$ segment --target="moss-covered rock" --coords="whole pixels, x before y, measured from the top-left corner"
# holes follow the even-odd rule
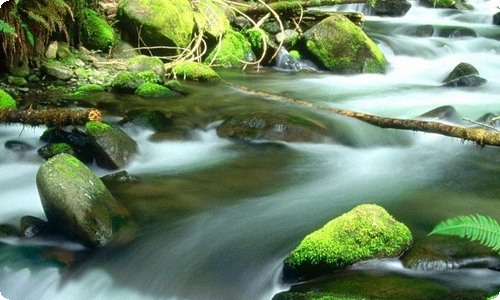
[[[255,55],[250,44],[242,34],[233,30],[228,30],[225,34],[221,42],[207,57],[206,62],[213,62],[213,64],[227,68],[238,68],[243,66],[247,62],[251,62],[255,60]]]
[[[83,11],[84,20],[85,21],[81,22],[82,26],[80,34],[83,44],[90,49],[95,50],[99,50],[103,51],[107,53],[112,46],[114,45],[115,41],[115,36],[113,28],[103,19],[99,16],[97,12],[88,8],[84,8]]]
[[[90,247],[102,247],[123,234],[125,229],[131,229],[133,225],[128,211],[117,203],[100,179],[96,176],[81,162],[73,156],[66,154],[59,154],[40,166],[36,178],[37,186],[45,214],[50,225],[66,236]]]
[[[145,82],[143,78],[129,71],[122,71],[117,73],[111,82],[111,86],[114,91],[129,93],[133,93],[141,84]]]
[[[165,86],[154,83],[143,83],[136,89],[135,94],[142,97],[147,98],[171,98],[181,96],[177,92],[173,91],[166,87]]]
[[[7,80],[9,84],[20,87],[26,86],[28,83],[26,79],[22,77],[12,76],[8,76]]]
[[[11,97],[12,96],[2,89],[0,89],[0,109],[13,109],[17,108],[17,102]]]
[[[127,67],[128,71],[135,73],[140,73],[146,71],[151,71],[155,73],[158,78],[155,80],[162,80],[165,75],[164,65],[161,59],[157,57],[143,55],[139,55],[129,60]]]
[[[63,80],[67,80],[73,77],[74,73],[74,71],[69,67],[67,65],[60,61],[54,60],[48,60],[43,63],[42,64],[41,68],[42,72],[53,77],[57,79]]]
[[[384,72],[387,65],[386,59],[381,51],[375,43],[357,26],[342,15],[332,15],[319,23],[304,33],[301,38],[298,44],[299,49],[306,59],[310,59],[318,65],[331,71],[342,73],[359,73],[366,72],[371,73]]]
[[[156,131],[163,131],[173,122],[167,118],[163,112],[154,110],[134,110],[127,113],[127,116],[118,123],[121,125],[128,126],[132,125],[146,128]]]
[[[210,67],[204,64],[199,63],[195,62],[183,61],[185,62],[178,62],[173,66],[172,71],[175,75],[178,80],[187,80],[205,82],[216,82],[220,81],[219,75]]]
[[[75,156],[77,156],[77,154],[73,148],[69,144],[65,143],[50,143],[40,148],[39,147],[38,153],[42,158],[48,159],[58,154],[64,153],[69,154]]]
[[[148,46],[173,46],[183,48],[187,46],[191,40],[195,27],[194,14],[191,5],[191,1],[187,0],[166,1],[162,0],[124,0],[119,2],[118,9],[118,17],[124,31],[132,35],[136,35],[140,27],[140,36],[143,42]],[[130,40],[137,40],[137,36],[130,36]]]
[[[105,89],[102,85],[96,84],[86,84],[77,88],[77,92],[87,93],[94,92],[101,92],[105,90]]]
[[[284,262],[283,276],[287,280],[303,280],[331,273],[336,270],[344,268],[356,262],[368,259],[399,256],[412,244],[412,235],[409,229],[403,224],[397,221],[381,207],[376,205],[366,204],[355,207],[350,211],[332,220],[320,229],[306,236],[301,242],[287,257]]]
[[[316,120],[308,119],[307,117],[298,115],[272,112],[253,112],[249,113],[244,113],[232,116],[223,122],[217,129],[217,134],[222,137],[226,137],[243,140],[275,140],[293,142],[319,142],[332,141],[333,139],[330,135],[329,130],[322,124]]]
[[[126,165],[138,151],[138,146],[136,142],[122,130],[119,128],[111,126],[103,122],[90,121],[85,124],[85,131],[91,140],[93,146],[96,163],[103,168],[114,169],[125,167]]]
[[[223,35],[226,31],[230,29],[230,23],[225,11],[220,4],[216,4],[213,0],[205,0],[203,1],[196,1],[192,2],[194,14],[194,19],[196,23],[198,30],[202,30],[203,32],[207,33],[213,37],[218,38]]]

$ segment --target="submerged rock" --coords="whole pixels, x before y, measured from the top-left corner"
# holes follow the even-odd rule
[[[102,247],[117,238],[121,238],[122,234],[129,233],[124,229],[132,229],[133,225],[128,211],[117,203],[100,179],[96,176],[81,162],[73,156],[66,154],[59,154],[41,165],[37,174],[36,181],[43,208],[50,226],[69,238],[91,247]]]
[[[445,106],[438,107],[427,112],[416,117],[417,119],[421,119],[439,121],[443,121],[456,124],[460,124],[463,123],[463,118],[453,106],[447,105]]]
[[[407,268],[422,270],[438,270],[440,271],[449,269],[470,268],[486,268],[500,266],[500,260],[496,252],[487,247],[482,245],[477,242],[472,242],[462,238],[446,236],[430,236],[412,246],[402,257],[402,261]]]
[[[298,45],[300,52],[304,54],[304,58],[310,59],[316,64],[331,71],[343,73],[359,73],[366,72],[371,73],[384,72],[387,65],[387,61],[383,54],[376,44],[357,26],[344,16],[340,15],[334,15],[327,18],[305,32],[299,41]]]
[[[94,152],[96,163],[103,168],[114,169],[125,167],[126,165],[138,151],[138,146],[136,142],[121,129],[101,122],[89,121],[85,127],[85,131],[91,140],[94,147]]]
[[[251,113],[244,113],[233,116],[224,121],[217,129],[217,134],[222,137],[226,137],[244,140],[275,140],[293,142],[324,142],[333,140],[329,133],[328,129],[321,124],[308,118],[295,115],[285,114],[279,114],[267,112],[253,112]]]
[[[47,222],[39,218],[32,216],[23,216],[20,221],[20,229],[22,236],[26,237],[27,238],[31,238],[35,237],[49,233],[49,227]]]
[[[398,257],[412,244],[412,235],[409,229],[403,224],[395,220],[386,210],[379,206],[370,204],[356,206],[350,211],[332,220],[320,229],[306,236],[301,242],[286,258],[284,262],[283,275],[284,279],[288,281],[304,280],[332,273],[337,270],[345,268],[359,261],[376,258]]]
[[[443,81],[443,86],[454,87],[476,87],[485,84],[487,80],[479,76],[478,70],[472,65],[468,63],[463,62],[458,64]]]
[[[127,113],[126,117],[119,122],[120,125],[129,126],[137,126],[147,128],[156,131],[162,131],[172,124],[172,120],[166,117],[164,113],[160,111],[156,110],[148,110],[143,109],[139,110],[134,110]]]
[[[373,9],[375,15],[382,16],[388,16],[395,17],[404,16],[408,12],[412,5],[409,1],[405,0],[380,0],[375,2]]]

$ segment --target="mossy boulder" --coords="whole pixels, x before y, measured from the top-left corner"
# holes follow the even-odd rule
[[[138,151],[138,146],[136,142],[120,128],[114,127],[102,122],[90,121],[85,124],[85,131],[92,143],[94,151],[94,156],[97,164],[103,168],[116,169],[125,167],[128,163]]]
[[[307,118],[306,116],[302,116],[291,114],[271,112],[253,112],[249,113],[243,113],[235,115],[225,120],[217,129],[217,134],[222,137],[244,140],[265,140],[295,142],[319,142],[332,141],[333,139],[330,135],[328,128],[323,124],[316,120]]]
[[[67,154],[59,154],[41,165],[36,176],[36,181],[43,208],[50,226],[57,229],[60,233],[87,246],[96,248],[104,246],[116,238],[122,238],[127,230],[133,228],[133,223],[127,210],[118,204],[101,180],[84,164],[74,157]]]
[[[320,229],[306,236],[301,242],[286,258],[284,262],[283,275],[286,281],[304,280],[324,275],[349,266],[362,260],[378,258],[398,257],[412,244],[412,235],[409,229],[403,224],[395,220],[386,210],[379,206],[371,204],[365,204],[356,207],[350,211],[332,220]]]
[[[203,82],[216,82],[220,81],[220,77],[212,68],[207,65],[201,63],[186,61],[176,63],[173,67],[172,70],[178,80],[187,80]]]
[[[255,55],[252,50],[252,46],[245,38],[242,34],[233,30],[229,30],[224,35],[220,44],[210,53],[206,59],[206,62],[213,62],[214,65],[221,66],[227,68],[238,68],[244,66],[245,63],[255,61]]]
[[[206,33],[215,38],[218,38],[231,28],[229,20],[226,15],[226,11],[222,7],[220,4],[216,4],[213,0],[205,0],[203,1],[196,1],[192,2],[194,14],[194,19],[198,30],[202,30]]]
[[[184,48],[190,43],[195,27],[194,15],[190,0],[163,1],[165,0],[121,0],[118,6],[118,18],[125,32],[130,34],[129,40],[137,40],[137,36],[138,28],[140,28],[140,39],[148,46],[171,46]],[[162,51],[157,51],[163,54],[169,50]]]
[[[321,67],[334,72],[343,73],[379,73],[385,71],[387,64],[387,60],[379,48],[362,30],[343,15],[332,15],[305,32],[302,36],[297,46],[306,59],[310,59],[316,64]]]
[[[172,122],[169,118],[167,118],[163,112],[155,110],[149,110],[142,109],[138,110],[134,110],[127,113],[126,117],[119,122],[120,125],[125,126],[137,126],[147,128],[156,131],[162,131],[166,129]]]
[[[110,48],[114,45],[115,41],[115,34],[113,29],[105,20],[101,18],[97,12],[93,10],[85,7],[82,11],[84,20],[85,21],[81,22],[82,26],[80,33],[83,45],[88,48],[94,50],[100,50],[106,53],[108,52]]]
[[[157,76],[157,80],[163,80],[165,74],[164,65],[161,59],[157,57],[143,55],[139,55],[129,60],[127,67],[128,71],[135,73],[140,73],[146,71],[150,71],[154,72]]]
[[[131,93],[135,92],[140,85],[144,83],[158,83],[158,76],[152,71],[146,71],[135,73],[128,71],[122,71],[117,73],[111,82],[111,86],[114,91],[125,93]]]
[[[38,154],[42,157],[46,159],[48,159],[59,154],[64,153],[69,154],[75,156],[77,156],[77,154],[73,148],[69,144],[65,143],[50,143],[38,149]]]
[[[479,76],[478,70],[472,65],[468,63],[462,62],[455,67],[443,81],[443,85],[449,87],[476,87],[485,84],[487,80]]]
[[[180,96],[180,94],[176,92],[171,90],[165,86],[154,83],[143,83],[136,89],[135,94],[141,97],[148,98],[172,98]]]
[[[41,68],[42,72],[53,77],[54,78],[62,80],[67,80],[73,77],[74,75],[74,71],[68,66],[62,62],[61,61],[53,60],[48,60],[44,62],[43,62],[41,66]]]
[[[0,89],[0,109],[13,109],[17,108],[17,102],[13,99],[11,95],[2,89]]]

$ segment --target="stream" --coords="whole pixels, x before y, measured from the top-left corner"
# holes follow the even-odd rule
[[[190,94],[180,99],[145,100],[134,96],[95,94],[90,103],[102,109],[111,122],[119,120],[123,112],[136,108],[154,109],[179,116],[178,129],[198,128],[173,137],[131,127],[124,129],[140,144],[140,153],[125,170],[139,181],[108,186],[113,195],[130,209],[141,225],[137,239],[122,248],[101,250],[90,253],[80,245],[58,240],[5,238],[0,241],[0,292],[8,299],[168,299],[269,300],[277,293],[291,288],[279,280],[283,259],[305,236],[358,204],[377,203],[410,228],[416,241],[424,238],[438,222],[450,217],[480,213],[500,220],[500,149],[493,147],[480,148],[472,143],[433,134],[377,128],[359,121],[273,100],[235,87],[242,86],[265,93],[295,98],[322,105],[397,118],[411,118],[441,106],[452,105],[462,117],[475,120],[488,113],[500,114],[500,27],[492,25],[492,16],[499,11],[500,0],[473,0],[474,11],[424,8],[415,2],[405,17],[393,18],[366,16],[364,30],[382,49],[391,65],[386,74],[339,75],[319,72],[239,71],[220,71],[225,83],[217,85],[185,84]],[[35,183],[36,172],[43,160],[35,151],[44,144],[38,140],[44,129],[11,125],[0,127],[0,144],[13,140],[25,142],[32,149],[18,152],[5,149],[0,152],[0,199],[2,203],[0,222],[18,225],[21,216],[32,215],[45,219]],[[349,144],[260,142],[240,143],[218,137],[215,129],[222,119],[239,112],[258,111],[295,112],[331,124],[337,132],[349,136]],[[437,271],[412,271],[394,263],[382,263],[367,273],[384,270],[410,277],[430,279],[453,289],[471,288],[494,294],[500,292],[500,273],[486,269],[468,269]],[[476,88],[444,88],[440,83],[459,62],[470,62],[488,82]],[[435,33],[420,37],[414,33],[431,25]],[[111,173],[92,164],[93,171],[100,176]],[[363,10],[362,5],[326,9]],[[72,267],[65,267],[65,262],[75,262]],[[460,35],[472,31],[478,36]]]

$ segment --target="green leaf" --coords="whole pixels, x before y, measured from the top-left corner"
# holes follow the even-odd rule
[[[35,38],[32,32],[30,31],[28,26],[24,23],[23,22],[22,27],[24,31],[24,32],[29,44],[33,47],[35,46]]]
[[[431,235],[436,234],[457,236],[468,239],[472,241],[479,241],[480,243],[489,247],[496,251],[500,249],[500,226],[496,220],[490,217],[477,214],[478,215],[459,216],[445,220],[436,225],[434,229],[428,234]]]

